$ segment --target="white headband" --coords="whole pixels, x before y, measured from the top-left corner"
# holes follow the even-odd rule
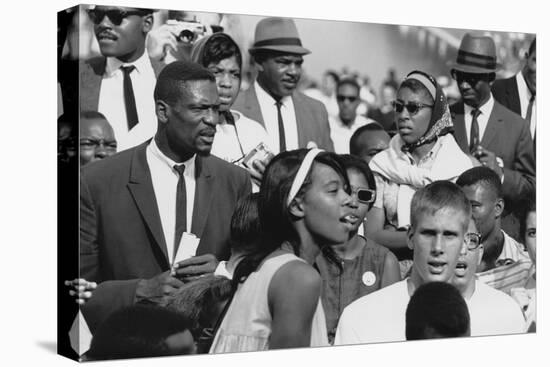
[[[289,207],[293,199],[294,199],[304,182],[308,172],[312,165],[313,161],[317,155],[323,151],[322,149],[314,148],[309,150],[301,164],[293,181],[289,194],[287,201],[287,207]]]
[[[436,89],[434,85],[428,78],[423,75],[419,73],[414,73],[410,75],[405,79],[414,79],[420,82],[427,88],[431,95],[434,100],[436,100]]]

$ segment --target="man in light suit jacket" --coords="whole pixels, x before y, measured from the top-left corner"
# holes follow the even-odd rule
[[[209,155],[219,117],[219,100],[214,76],[207,70],[197,64],[188,62],[174,62],[163,69],[159,76],[154,92],[158,127],[155,138],[136,147],[84,167],[81,174],[80,245],[80,277],[99,283],[91,298],[82,309],[92,333],[101,321],[113,311],[121,307],[138,302],[161,304],[183,284],[205,274],[214,272],[219,260],[227,259],[229,255],[228,239],[231,216],[238,200],[251,193],[250,177],[244,169]],[[187,256],[178,256],[182,250]]]
[[[269,146],[277,153],[282,151],[315,146],[326,150],[333,151],[333,145],[331,139],[327,111],[322,103],[296,91],[302,72],[303,55],[311,53],[302,46],[296,26],[292,19],[284,18],[265,18],[257,24],[255,32],[255,42],[249,51],[256,65],[258,72],[257,80],[244,92],[240,94],[232,107],[250,118],[261,123],[266,129],[270,138]]]
[[[456,61],[452,67],[451,74],[457,81],[462,99],[450,108],[455,128],[454,136],[463,151],[473,155],[484,165],[495,171],[501,180],[507,212],[517,212],[516,199],[527,192],[535,190],[535,165],[532,140],[527,122],[518,115],[504,107],[494,99],[491,93],[491,84],[495,78],[495,73],[499,66],[496,61],[496,49],[493,38],[473,36],[467,33],[462,40]],[[515,237],[518,233],[518,224],[511,218],[503,218],[503,228]]]

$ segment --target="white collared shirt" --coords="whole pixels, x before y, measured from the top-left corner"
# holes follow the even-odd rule
[[[521,72],[516,75],[516,79],[518,87],[518,91],[521,109],[521,116],[526,119],[530,97],[531,99],[532,94],[527,85],[524,78]],[[536,126],[536,95],[532,109],[531,118],[529,122],[531,137],[533,138],[535,134]]]
[[[171,263],[174,256],[174,242],[176,219],[176,210],[177,184],[179,179],[179,175],[173,166],[182,162],[175,162],[162,153],[153,138],[147,148],[146,155],[147,161],[151,174],[151,178],[160,216],[163,231],[168,251],[168,258]],[[186,188],[186,232],[191,232],[196,182],[195,175],[195,164],[196,154],[193,157],[182,163],[185,165],[184,176]]]
[[[257,97],[269,140],[267,145],[272,148],[272,152],[275,154],[279,154],[279,138],[278,115],[276,103],[275,99],[272,97],[255,81],[254,86]],[[298,137],[296,116],[293,101],[291,96],[287,96],[282,98],[281,112],[285,134],[286,149],[291,150],[298,149]]]
[[[494,99],[491,93],[488,101],[486,103],[479,107],[480,113],[477,118],[479,129],[479,141],[481,142],[483,138],[484,133],[487,127],[490,115],[492,111],[494,104]],[[475,109],[470,106],[464,103],[464,117],[466,130],[466,134],[468,142],[470,145],[471,136],[470,136],[472,121],[472,116],[471,112]]]
[[[351,137],[356,130],[361,127],[370,123],[375,123],[375,121],[369,118],[359,115],[357,115],[353,123],[348,126],[344,124],[339,116],[333,117],[329,117],[330,131],[330,136],[334,146],[335,153],[340,154],[349,154],[349,144]]]
[[[103,113],[113,128],[118,145],[119,152],[142,143],[153,136],[157,129],[157,121],[153,93],[156,82],[156,78],[148,55],[145,51],[140,58],[131,63],[125,63],[113,57],[107,57],[105,73],[102,78],[99,96],[98,111]],[[139,123],[129,131],[128,126],[124,101],[123,80],[123,73],[120,67],[134,65],[135,69],[130,74],[138,115]]]

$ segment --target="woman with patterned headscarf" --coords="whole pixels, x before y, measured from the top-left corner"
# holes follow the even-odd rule
[[[447,100],[441,87],[432,76],[420,71],[410,72],[399,87],[396,99],[393,103],[397,133],[391,140],[389,148],[376,155],[370,162],[370,167],[375,174],[378,196],[372,209],[367,216],[366,234],[379,243],[393,250],[400,260],[409,259],[411,254],[407,250],[406,230],[410,224],[410,205],[413,194],[419,188],[436,180],[455,180],[464,171],[479,164],[475,159],[463,153],[452,135],[453,125]],[[402,266],[402,276],[406,273],[407,266]]]

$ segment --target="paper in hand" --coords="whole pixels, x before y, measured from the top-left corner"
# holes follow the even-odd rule
[[[200,239],[192,233],[184,232],[182,235],[172,266],[177,263],[184,260],[192,257],[196,255],[196,251],[200,241]]]

